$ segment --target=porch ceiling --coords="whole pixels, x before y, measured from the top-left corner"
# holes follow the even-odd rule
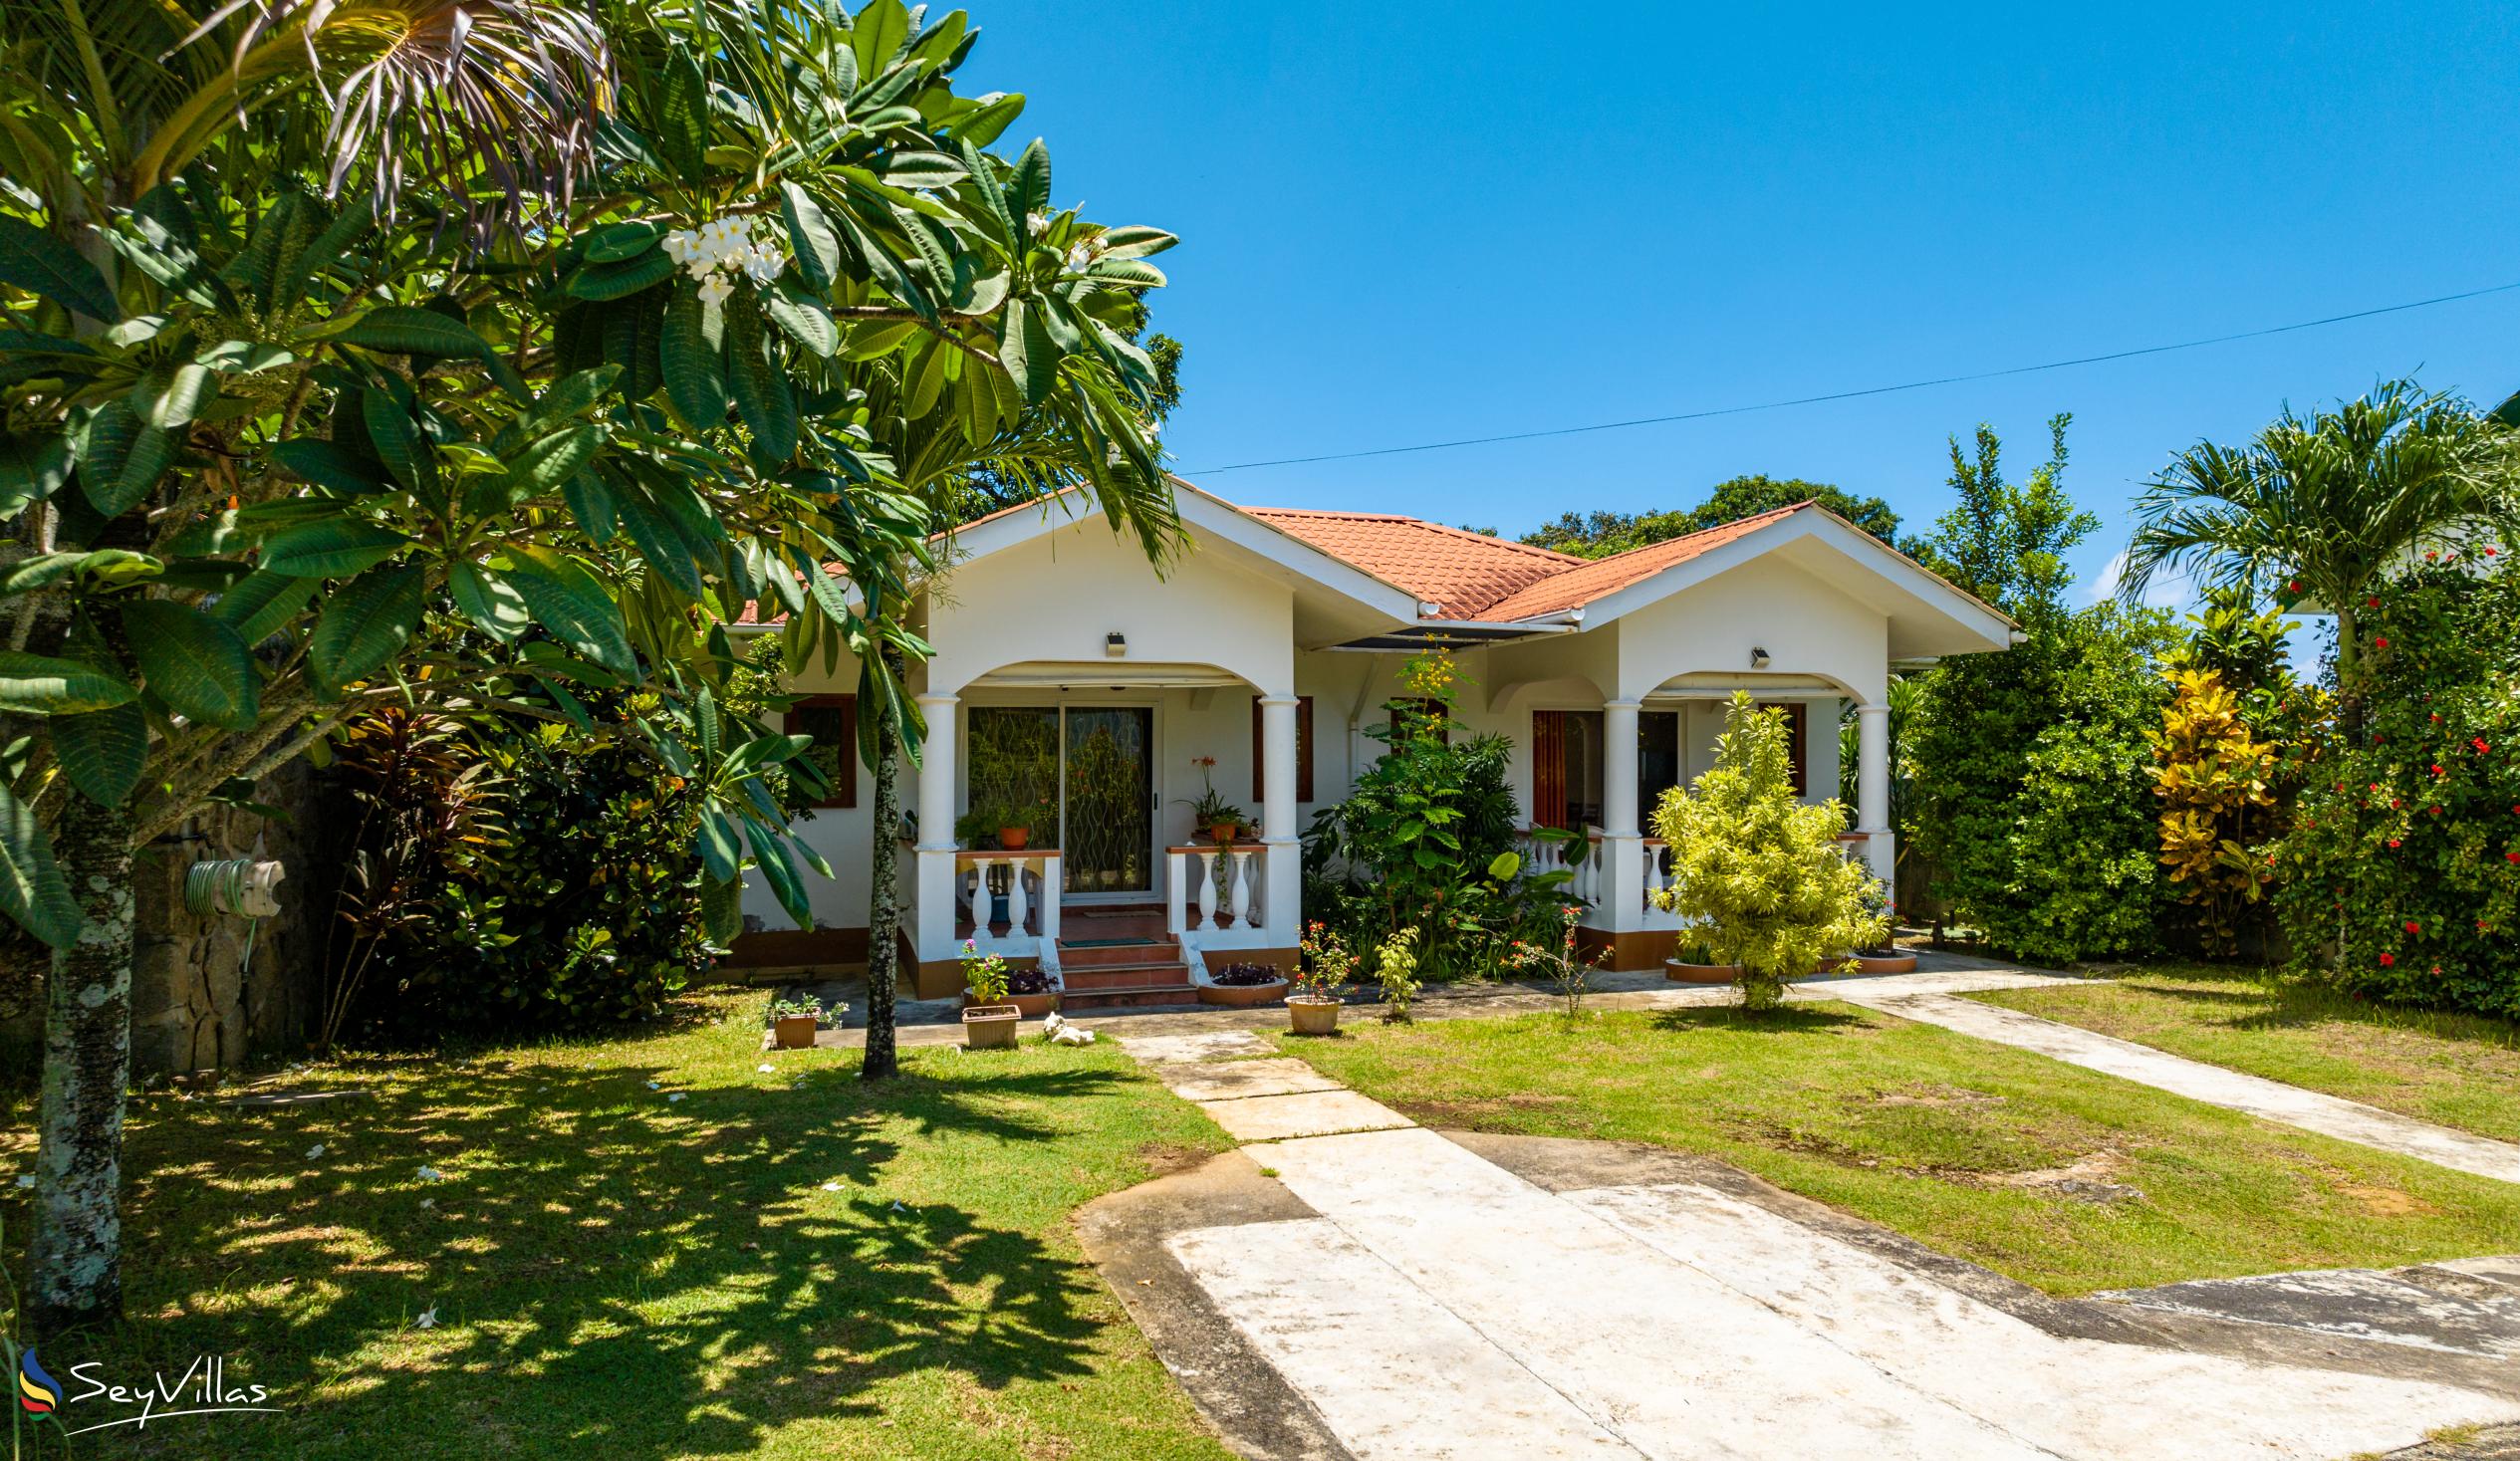
[[[1241,677],[1213,665],[1134,661],[1117,659],[1105,661],[1028,661],[1000,667],[969,682],[975,687],[1079,689],[1197,688],[1240,686],[1246,683]]]

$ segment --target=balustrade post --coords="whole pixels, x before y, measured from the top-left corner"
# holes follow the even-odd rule
[[[1201,848],[1196,853],[1200,864],[1196,904],[1197,916],[1191,925],[1193,930],[1212,928],[1216,922],[1217,899],[1215,883],[1216,852],[1213,848]]]
[[[1249,849],[1237,847],[1231,851],[1231,884],[1229,910],[1234,923],[1239,927],[1250,926],[1251,893],[1248,864],[1251,853]]]
[[[1008,908],[1010,936],[1020,937],[1029,933],[1030,896],[1025,885],[1026,858],[1014,855],[1005,860],[1009,871]]]
[[[1167,930],[1176,940],[1186,931],[1185,902],[1189,895],[1186,883],[1186,857],[1179,850],[1166,850],[1167,888],[1166,901]]]

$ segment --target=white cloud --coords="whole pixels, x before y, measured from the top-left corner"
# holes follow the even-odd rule
[[[2192,579],[2184,572],[2159,571],[2153,574],[2141,597],[2141,603],[2147,607],[2182,611],[2194,609],[2199,601]],[[2122,551],[2111,556],[2087,586],[2088,602],[2095,605],[2114,599],[2120,591],[2125,572],[2127,555]]]

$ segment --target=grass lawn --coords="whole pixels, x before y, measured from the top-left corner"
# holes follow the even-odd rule
[[[315,1068],[292,1086],[366,1089],[367,1098],[252,1111],[166,1094],[134,1097],[126,1163],[127,1327],[46,1346],[46,1366],[70,1389],[69,1424],[109,1417],[104,1399],[81,1403],[67,1367],[98,1358],[116,1383],[181,1371],[197,1353],[227,1355],[229,1385],[266,1384],[286,1414],[166,1420],[79,1437],[79,1455],[328,1458],[546,1457],[1225,1458],[1073,1241],[1066,1215],[1079,1204],[1230,1142],[1111,1046],[976,1056],[945,1048],[905,1052],[908,1078],[872,1096],[857,1084],[855,1052],[759,1053],[761,996],[714,995],[682,1002],[678,1023],[635,1039],[505,1049],[462,1060],[365,1060]],[[32,1168],[31,1103],[12,1096],[0,1142],[0,1174]],[[11,1268],[21,1266],[27,1195],[0,1180]]]
[[[1342,1039],[1283,1043],[1324,1072],[1434,1126],[1644,1142],[1717,1157],[1791,1189],[2057,1294],[2293,1269],[2372,1265],[2520,1252],[2520,1188],[2267,1123],[2022,1052],[1848,1006],[1823,1003],[1753,1021],[1728,1008],[1590,1014],[1572,1029],[1558,1014],[1392,1027],[1359,1020]]]
[[[1974,998],[2229,1068],[2346,1097],[2491,1137],[2520,1141],[2520,1026],[2482,1016],[2382,1008],[2313,984],[2282,980],[2261,972],[2200,965],[2140,970],[2109,982],[1989,992]]]

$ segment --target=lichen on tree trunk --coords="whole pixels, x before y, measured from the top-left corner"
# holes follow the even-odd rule
[[[129,1076],[134,907],[128,812],[74,797],[67,800],[53,834],[57,855],[87,919],[77,943],[55,955],[47,1002],[44,1075],[39,1106],[38,1183],[29,1263],[28,1320],[37,1337],[117,1316],[121,1305],[119,1175],[126,1095]]]
[[[879,710],[874,788],[868,965],[869,1014],[861,1079],[872,1082],[896,1076],[895,1004],[898,970],[898,877],[896,846],[900,821],[898,767],[901,751],[900,727],[890,713]]]

